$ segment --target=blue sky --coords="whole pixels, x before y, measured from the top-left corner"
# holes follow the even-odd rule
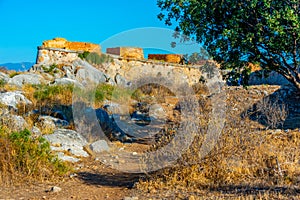
[[[111,0],[107,1],[99,0],[47,0],[43,1],[39,0],[0,0],[0,15],[1,25],[0,48],[0,63],[13,62],[22,62],[24,61],[35,62],[37,46],[41,45],[42,41],[58,37],[63,37],[71,41],[84,41],[88,42],[99,43],[118,33],[132,29],[146,27],[162,27],[167,28],[164,23],[158,20],[156,16],[159,12],[159,8],[156,5],[156,0]]]

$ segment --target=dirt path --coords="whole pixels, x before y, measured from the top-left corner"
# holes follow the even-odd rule
[[[2,187],[0,189],[0,199],[28,199],[32,200],[39,199],[84,199],[88,200],[95,199],[114,199],[118,200],[131,195],[131,189],[135,183],[139,180],[140,175],[131,175],[117,171],[95,161],[88,160],[81,164],[85,165],[75,173],[75,175],[68,177],[63,181],[56,183],[40,183],[16,186]],[[50,191],[53,186],[61,188],[61,191],[57,192]]]
[[[21,179],[19,185],[4,186],[0,187],[0,199],[18,199],[29,200],[48,199],[52,200],[57,199],[57,200],[64,199],[93,200],[95,199],[100,200],[104,199],[117,200],[121,200],[126,197],[130,197],[133,192],[132,186],[144,175],[138,174],[130,174],[118,171],[103,164],[97,159],[91,157],[85,159],[81,162],[74,165],[75,172],[73,173],[62,181],[58,182],[49,182],[25,184]],[[119,146],[125,148],[130,151],[135,151],[140,152],[147,148],[145,145],[135,144],[124,144],[118,143]],[[50,191],[53,186],[61,188],[61,191],[55,192]]]

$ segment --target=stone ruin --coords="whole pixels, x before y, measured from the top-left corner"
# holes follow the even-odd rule
[[[95,44],[91,43],[83,42],[70,42],[63,38],[55,38],[52,40],[48,40],[43,42],[42,47],[45,48],[51,48],[64,49],[74,51],[81,51],[96,52],[100,54],[101,52],[101,50],[100,45]]]
[[[42,65],[45,64],[59,64],[68,63],[78,59],[78,54],[86,51],[89,52],[95,52],[101,54],[101,45],[85,42],[70,42],[63,38],[55,38],[51,40],[44,41],[42,45],[38,47],[38,52],[36,62],[36,64]],[[106,53],[111,55],[118,56],[121,58],[126,59],[145,61],[143,49],[138,47],[115,47],[111,48],[107,48]],[[148,60],[165,62],[179,64],[183,64],[182,61],[183,56],[179,54],[148,54]]]
[[[142,48],[134,47],[115,47],[113,48],[107,48],[106,53],[109,54],[116,55],[126,59],[133,59],[140,60],[144,60],[144,55],[143,50]]]
[[[58,64],[71,62],[77,59],[78,59],[78,54],[86,51],[91,52],[95,52],[99,54],[101,54],[101,49],[100,45],[95,44],[91,43],[81,42],[70,42],[63,38],[55,38],[52,40],[48,40],[43,42],[42,46],[38,46],[38,52],[37,56],[36,63],[41,65],[46,64]]]
[[[154,60],[167,62],[172,63],[183,64],[183,56],[180,54],[149,54],[148,56],[148,60]]]

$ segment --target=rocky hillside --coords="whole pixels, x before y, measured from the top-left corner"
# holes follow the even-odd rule
[[[61,38],[54,41],[47,41],[39,48],[37,63],[26,72],[14,72],[0,69],[0,126],[10,133],[27,129],[32,133],[31,138],[43,138],[49,142],[51,151],[61,160],[71,163],[79,172],[86,160],[102,164],[92,167],[108,170],[114,169],[123,172],[147,172],[162,164],[161,162],[148,163],[149,153],[165,146],[183,130],[184,136],[189,137],[192,132],[197,134],[217,126],[216,122],[220,122],[224,118],[219,143],[215,145],[216,155],[208,156],[207,161],[190,165],[176,166],[163,174],[142,183],[137,187],[151,191],[146,194],[136,194],[148,198],[165,183],[170,186],[174,181],[180,184],[188,184],[197,182],[196,177],[205,177],[198,184],[209,184],[222,182],[241,183],[254,180],[261,184],[257,179],[273,184],[277,181],[286,184],[299,184],[299,147],[300,109],[299,93],[289,86],[265,85],[250,86],[249,88],[226,86],[213,62],[206,61],[200,66],[184,65],[155,60],[143,60],[138,50],[139,59],[132,58],[125,49],[122,53],[128,57],[100,53],[101,48],[92,44],[84,43],[71,43]],[[189,155],[185,158],[192,159],[200,152],[197,148],[190,148],[197,153]],[[174,149],[187,141],[176,143]],[[175,198],[174,194],[168,194],[170,199]],[[291,147],[282,145],[287,142]],[[269,160],[276,161],[270,164]],[[180,58],[179,54],[174,58]],[[85,166],[85,170],[91,166]]]
[[[60,38],[53,40],[45,41],[39,49],[37,63],[25,73],[10,73],[3,70],[0,74],[1,91],[0,96],[2,123],[8,126],[13,130],[21,130],[26,127],[36,134],[53,133],[44,137],[53,144],[53,150],[59,151],[60,157],[66,160],[78,161],[78,156],[87,157],[89,154],[87,148],[97,152],[109,149],[106,141],[94,139],[90,141],[80,133],[76,132],[78,128],[74,121],[74,95],[71,91],[75,88],[95,91],[95,87],[101,85],[109,85],[110,95],[119,87],[125,92],[119,98],[123,98],[127,90],[136,90],[146,85],[153,84],[166,86],[170,89],[177,89],[181,86],[198,88],[197,86],[215,79],[220,85],[224,84],[220,79],[220,75],[210,68],[215,64],[208,62],[201,66],[186,66],[158,61],[153,61],[130,59],[111,55],[101,54],[99,46],[87,43],[72,43]],[[157,90],[155,99],[159,99],[161,106],[152,106],[150,99],[138,97],[127,102],[129,107],[130,121],[142,123],[151,123],[151,117],[160,120],[161,116],[168,115],[163,119],[168,121],[170,128],[175,122],[174,116],[178,114],[177,108],[179,99],[177,91]],[[90,111],[94,112],[104,132],[110,139],[125,142],[135,142],[134,134],[125,131],[116,124],[116,115],[122,115],[126,109],[120,102],[114,102],[111,97],[104,95],[97,106],[91,104],[81,107],[82,116],[87,116]],[[299,118],[300,108],[293,100],[286,101],[287,96],[291,96],[293,90],[288,87],[279,89],[275,92],[271,87],[264,87],[249,90],[256,95],[256,100],[244,94],[234,95],[234,86],[223,91],[228,91],[233,98],[251,99],[252,103],[269,96],[274,96],[271,101],[279,101],[279,104],[284,102],[288,103],[286,116],[282,117],[272,128],[280,127],[290,129],[298,128],[298,124],[294,120]],[[256,112],[254,106],[248,110],[239,110],[236,116],[241,116],[245,112]],[[47,94],[42,94],[54,90],[60,90],[53,93],[53,101],[47,101]],[[268,127],[268,121],[250,116],[255,120]],[[74,158],[64,155],[63,151],[69,151]],[[212,94],[203,94],[199,91],[203,98],[207,98]],[[95,52],[93,59],[88,56]],[[229,105],[230,109],[236,105]],[[92,129],[83,131],[96,131]],[[101,90],[107,90],[103,86]],[[213,93],[215,91],[207,91]],[[178,87],[171,86],[178,85]]]

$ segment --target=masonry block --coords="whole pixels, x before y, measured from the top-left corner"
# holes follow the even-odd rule
[[[172,63],[181,63],[182,61],[182,55],[178,54],[149,54],[148,56],[148,60],[154,60],[167,62]]]
[[[119,56],[123,58],[127,58],[139,60],[143,60],[144,58],[143,50],[142,48],[132,47],[116,47],[114,48],[107,48],[106,53],[115,55]]]

